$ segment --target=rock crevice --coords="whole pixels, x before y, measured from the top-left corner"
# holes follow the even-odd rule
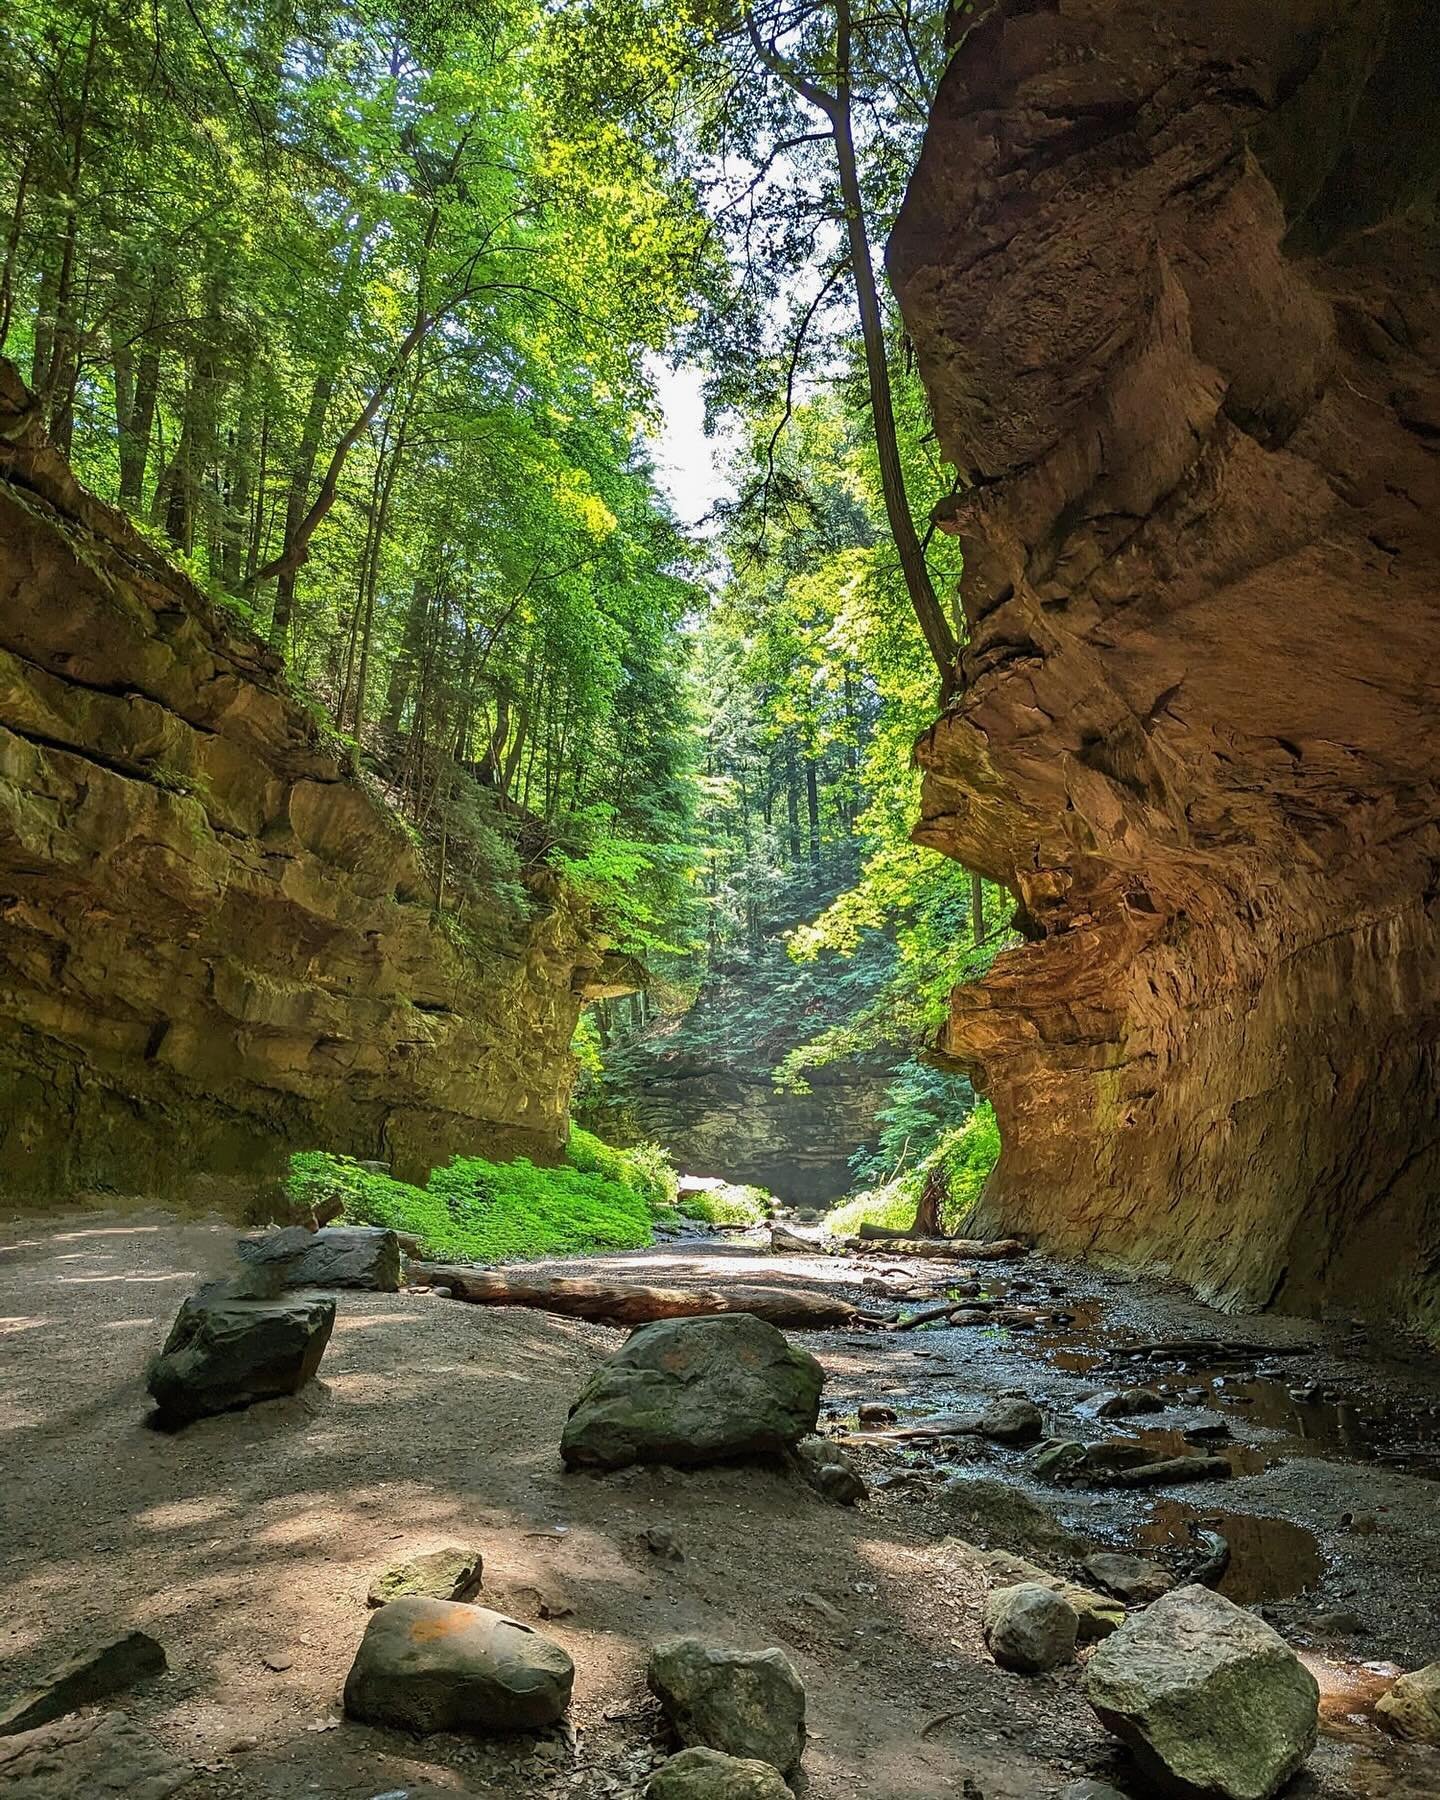
[[[963,692],[918,748],[926,779],[921,838],[1013,889],[1028,942],[955,996],[940,1042],[995,1100],[1006,1148],[982,1202],[981,1230],[1027,1230],[1049,1246],[1170,1270],[1225,1306],[1340,1304],[1439,1319],[1440,1038],[1440,247],[1433,216],[1440,161],[1429,125],[1440,47],[1421,0],[1179,0],[1160,17],[1136,0],[1001,0],[957,46],[890,251],[891,271],[959,489],[938,515],[965,547]]]

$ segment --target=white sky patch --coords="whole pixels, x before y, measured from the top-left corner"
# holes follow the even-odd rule
[[[662,431],[649,441],[660,485],[668,495],[683,526],[694,528],[720,499],[730,497],[735,492],[723,469],[734,447],[734,433],[723,429],[713,438],[705,434],[701,371],[690,365],[675,370],[655,359],[649,369],[663,416]]]

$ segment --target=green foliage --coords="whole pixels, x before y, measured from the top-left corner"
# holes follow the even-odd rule
[[[678,1210],[686,1217],[718,1226],[742,1228],[763,1223],[768,1217],[771,1197],[763,1189],[749,1185],[728,1184],[716,1190],[686,1195],[679,1203]]]
[[[420,1237],[426,1254],[438,1260],[490,1263],[640,1247],[652,1241],[652,1212],[674,1200],[675,1175],[656,1146],[646,1145],[635,1151],[616,1151],[584,1131],[572,1135],[564,1166],[544,1169],[525,1159],[499,1163],[464,1156],[433,1172],[424,1189],[363,1169],[356,1160],[317,1151],[292,1156],[286,1192],[301,1206],[341,1196],[348,1221],[387,1227]]]
[[[902,1231],[913,1226],[926,1177],[939,1165],[945,1170],[949,1195],[942,1209],[942,1222],[947,1233],[962,1228],[999,1156],[1001,1145],[993,1108],[988,1102],[979,1102],[962,1125],[945,1132],[929,1156],[884,1185],[860,1192],[835,1208],[826,1216],[825,1227],[837,1236],[853,1236],[864,1222]]]

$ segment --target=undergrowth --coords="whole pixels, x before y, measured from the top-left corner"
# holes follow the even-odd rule
[[[754,1186],[729,1184],[717,1190],[686,1195],[678,1204],[678,1211],[690,1219],[726,1227],[744,1227],[762,1223],[769,1215],[770,1197],[765,1190]]]
[[[654,1215],[673,1204],[676,1176],[658,1145],[618,1151],[578,1128],[572,1134],[562,1166],[544,1169],[523,1158],[497,1164],[478,1157],[459,1157],[431,1174],[424,1188],[364,1168],[354,1159],[318,1151],[298,1153],[292,1157],[286,1192],[301,1207],[340,1197],[347,1222],[387,1227],[419,1238],[425,1255],[440,1260],[492,1263],[649,1245]]]
[[[940,1164],[947,1175],[948,1199],[941,1210],[945,1231],[953,1232],[970,1213],[1000,1152],[1000,1138],[992,1105],[980,1101],[962,1124],[944,1135],[932,1154],[888,1184],[862,1191],[831,1210],[825,1218],[825,1228],[838,1237],[854,1236],[863,1222],[894,1230],[906,1230],[913,1226],[925,1179]]]

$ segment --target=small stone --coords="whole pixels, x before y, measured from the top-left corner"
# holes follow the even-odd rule
[[[1106,1552],[1097,1552],[1087,1557],[1082,1565],[1086,1574],[1096,1585],[1128,1604],[1141,1606],[1150,1604],[1176,1586],[1175,1578],[1162,1566],[1135,1556]]]
[[[696,1637],[679,1637],[657,1644],[651,1655],[647,1679],[682,1744],[718,1750],[732,1757],[760,1759],[787,1775],[799,1766],[805,1743],[805,1692],[798,1673],[779,1648],[748,1652]]]
[[[709,1748],[693,1747],[667,1760],[652,1774],[645,1790],[646,1800],[792,1800],[791,1790],[775,1767],[761,1760],[729,1756]]]
[[[1434,1662],[1416,1671],[1400,1676],[1377,1704],[1377,1712],[1388,1728],[1407,1739],[1428,1744],[1440,1744],[1440,1662]]]
[[[967,1537],[988,1547],[1045,1555],[1072,1554],[1090,1547],[1060,1523],[1056,1516],[1013,1482],[986,1476],[973,1477],[962,1475],[946,1480],[937,1497],[944,1509],[962,1521]]]
[[[82,1650],[52,1672],[38,1687],[21,1696],[0,1717],[0,1737],[32,1730],[160,1674],[167,1670],[165,1651],[158,1641],[144,1632],[135,1631]]]
[[[1040,1673],[1072,1660],[1078,1632],[1078,1617],[1074,1609],[1050,1587],[1029,1583],[995,1590],[988,1596],[984,1616],[984,1636],[998,1665],[1022,1673]]]
[[[293,1666],[293,1656],[288,1652],[280,1650],[274,1650],[261,1653],[261,1661],[264,1667],[273,1672],[284,1672]]]
[[[1021,1555],[1001,1550],[987,1550],[955,1540],[946,1540],[981,1565],[995,1588],[1028,1584],[1045,1586],[1060,1595],[1075,1612],[1078,1620],[1078,1642],[1085,1643],[1100,1640],[1119,1628],[1127,1617],[1124,1605],[1111,1597],[1057,1575]]]
[[[1097,1409],[1097,1416],[1102,1418],[1123,1417],[1157,1413],[1164,1410],[1164,1402],[1160,1395],[1146,1387],[1132,1387],[1120,1391],[1103,1401]]]
[[[794,1450],[801,1472],[808,1484],[826,1499],[841,1505],[853,1505],[868,1497],[868,1489],[854,1462],[842,1448],[829,1440],[818,1436],[803,1438]]]
[[[350,1717],[422,1733],[449,1730],[511,1731],[536,1729],[559,1721],[569,1703],[574,1677],[573,1662],[563,1648],[520,1622],[479,1606],[408,1595],[384,1604],[372,1616],[345,1684],[344,1706]]]
[[[299,1391],[315,1374],[334,1327],[335,1301],[297,1296],[267,1301],[237,1298],[218,1283],[185,1300],[150,1374],[146,1384],[157,1405],[160,1424],[173,1428],[203,1417]]]
[[[1042,1444],[1028,1461],[1028,1468],[1037,1479],[1056,1484],[1079,1472],[1085,1466],[1086,1448],[1081,1442],[1070,1440],[1054,1440]]]
[[[417,1595],[442,1600],[465,1602],[472,1600],[482,1587],[483,1558],[478,1550],[451,1545],[395,1562],[374,1578],[368,1590],[367,1604],[374,1609],[407,1595]]]
[[[678,1538],[669,1528],[659,1525],[652,1525],[640,1533],[641,1545],[652,1554],[666,1561],[678,1563],[685,1561],[683,1549]]]
[[[664,1320],[640,1328],[595,1372],[572,1407],[562,1436],[561,1453],[568,1466],[607,1469],[648,1462],[690,1465],[782,1451],[816,1428],[824,1371],[810,1352],[792,1345],[777,1328],[747,1313],[721,1316]]]
[[[978,1421],[978,1430],[981,1435],[995,1442],[1010,1445],[1019,1445],[1037,1442],[1044,1434],[1044,1421],[1039,1409],[1027,1398],[997,1400],[983,1410]]]
[[[874,1402],[867,1402],[860,1405],[858,1409],[858,1422],[863,1427],[881,1427],[893,1424],[897,1421],[898,1415],[895,1409],[885,1404]]]
[[[1166,1792],[1206,1800],[1270,1800],[1298,1769],[1315,1743],[1318,1726],[1318,1687],[1313,1677],[1278,1634],[1253,1614],[1206,1588],[1191,1585],[1173,1590],[1136,1615],[1094,1651],[1083,1676],[1084,1694],[1102,1723],[1130,1746],[1144,1775]]]

